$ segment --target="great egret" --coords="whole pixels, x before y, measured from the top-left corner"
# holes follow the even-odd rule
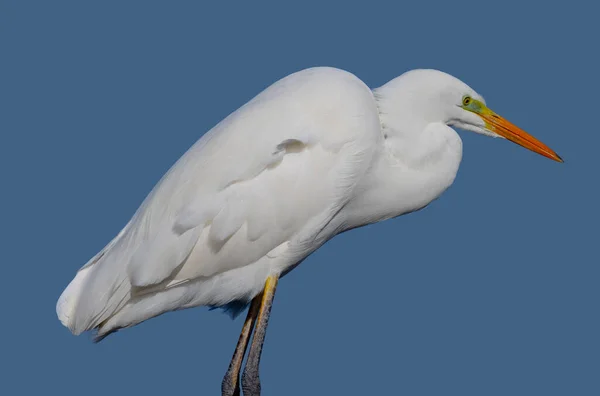
[[[558,162],[563,160],[550,148],[489,109],[482,97],[460,80],[438,70],[411,70],[372,91],[354,74],[334,68],[321,67],[302,70],[279,80],[210,130],[189,149],[156,185],[129,222],[111,242],[80,269],[60,297],[56,307],[59,320],[75,334],[97,329],[97,339],[169,311],[199,306],[222,307],[235,315],[250,305],[233,358],[222,384],[223,395],[239,394],[239,375],[249,338],[256,325],[241,383],[246,395],[260,394],[259,360],[278,279],[330,239],[341,232],[418,210],[435,200],[453,183],[462,157],[462,142],[452,126],[494,137],[502,137]]]

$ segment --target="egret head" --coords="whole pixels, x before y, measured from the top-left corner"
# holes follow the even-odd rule
[[[489,109],[483,99],[470,92],[464,92],[459,100],[457,94],[455,106],[458,110],[456,113],[456,118],[452,118],[448,123],[459,128],[490,136],[505,138],[532,151],[551,159],[559,162],[563,162],[562,158],[546,145],[537,139]]]
[[[543,143],[489,109],[484,98],[460,80],[448,74],[437,70],[423,69],[416,69],[403,74],[382,87],[377,89],[375,93],[391,99],[383,102],[383,113],[389,112],[399,120],[419,120],[420,125],[410,125],[414,129],[418,129],[431,122],[443,122],[450,126],[489,136],[505,138],[532,151],[559,162],[564,162],[556,153]]]

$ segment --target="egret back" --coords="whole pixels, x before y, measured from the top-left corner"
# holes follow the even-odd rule
[[[149,318],[164,311],[193,305],[220,305],[243,298],[251,298],[260,291],[254,281],[251,287],[234,276],[227,287],[218,287],[217,277],[259,261],[278,248],[278,256],[269,263],[273,271],[282,271],[299,260],[335,233],[326,226],[351,197],[354,188],[369,166],[382,137],[377,108],[370,89],[352,74],[332,68],[314,68],[295,73],[277,82],[218,124],[187,151],[157,184],[120,235],[92,260],[62,295],[56,310],[64,323],[76,334],[111,323],[112,327],[120,327]],[[183,298],[177,292],[170,301],[165,290],[190,286],[194,281],[194,292]],[[141,308],[151,298],[153,306]]]

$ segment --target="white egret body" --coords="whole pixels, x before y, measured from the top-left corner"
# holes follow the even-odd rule
[[[462,157],[462,142],[452,126],[492,136],[502,136],[555,160],[561,160],[552,150],[489,110],[481,96],[456,78],[436,70],[416,70],[408,72],[373,91],[354,75],[334,68],[312,68],[295,73],[275,83],[205,134],[164,176],[121,232],[80,270],[57,302],[58,317],[75,335],[95,328],[100,338],[118,329],[131,326],[168,311],[198,306],[222,306],[238,302],[247,303],[261,294],[269,278],[277,279],[335,235],[346,230],[405,214],[422,208],[440,196],[454,181]]]

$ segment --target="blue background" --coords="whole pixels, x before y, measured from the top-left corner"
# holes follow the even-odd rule
[[[280,282],[261,366],[264,395],[346,394],[351,395],[600,395],[598,212],[598,86],[597,9],[591,2],[453,2],[314,2],[277,3],[113,1],[0,2],[0,147],[2,246],[1,394],[121,395],[217,394],[243,321],[201,308],[167,314],[93,344],[88,335],[73,337],[56,319],[55,302],[76,271],[121,229],[159,178],[204,132],[277,79],[302,68],[323,65],[345,68],[374,88],[414,67],[436,67],[460,78],[485,96],[489,106],[554,148],[567,162],[560,165],[505,141],[463,132],[464,159],[456,181],[443,197],[421,212],[346,233],[333,239]]]

